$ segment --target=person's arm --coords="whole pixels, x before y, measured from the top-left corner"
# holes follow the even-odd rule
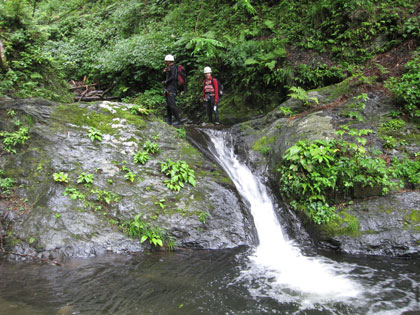
[[[218,84],[218,81],[217,80],[213,78],[213,83],[215,94],[215,104],[218,104],[219,100]]]
[[[177,70],[175,66],[171,66],[170,68],[170,72],[168,77],[166,81],[165,80],[165,85],[168,86],[172,81],[177,80]]]

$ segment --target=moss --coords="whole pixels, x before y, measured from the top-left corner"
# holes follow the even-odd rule
[[[392,213],[395,210],[391,207],[384,207],[383,205],[379,205],[377,209],[380,211],[384,212],[388,214]]]
[[[404,216],[404,220],[409,223],[419,223],[420,221],[420,210],[412,210],[408,215]]]
[[[355,237],[360,236],[361,234],[359,226],[358,218],[344,211],[338,213],[336,218],[327,224],[322,226],[322,229],[325,234],[330,237],[340,235],[345,235]]]
[[[211,171],[199,170],[197,171],[196,172],[196,176],[197,175],[204,178],[208,176],[212,177],[215,181],[220,183],[230,185],[234,185],[234,184],[230,177],[227,176],[223,174],[218,171]]]
[[[263,154],[267,154],[270,152],[271,148],[270,144],[274,143],[275,139],[275,137],[271,137],[263,136],[263,137],[257,140],[252,147],[253,151],[257,151]]]
[[[199,160],[198,158],[200,155],[199,151],[194,147],[188,143],[184,141],[181,147],[181,152],[183,156],[187,156],[188,157],[193,158],[197,157],[197,161]],[[199,165],[201,166],[201,162],[196,162],[198,163],[193,163]],[[182,159],[184,159],[183,157]]]
[[[132,114],[119,108],[116,108],[116,114],[112,114],[105,110],[98,112],[82,106],[79,104],[70,104],[66,105],[58,105],[52,116],[61,121],[65,121],[71,124],[82,127],[83,126],[94,127],[104,134],[117,135],[119,134],[119,128],[112,128],[113,119],[117,117],[125,120],[138,128],[146,128],[146,123],[141,116]]]
[[[69,104],[67,105],[61,105],[57,106],[55,112],[53,113],[53,117],[61,121],[65,121],[71,124],[82,127],[83,126],[93,127],[99,130],[103,133],[114,134],[119,131],[111,127],[113,116],[105,114],[96,112],[80,106],[79,104]]]
[[[5,244],[5,245],[9,247],[13,247],[22,243],[23,241],[20,239],[9,236],[8,236],[4,238]]]
[[[245,133],[248,131],[252,131],[253,129],[249,124],[248,122],[245,122],[240,124],[241,130],[244,134]]]
[[[127,120],[126,121],[130,124],[131,124],[135,125],[137,128],[141,128],[141,129],[145,128],[147,124],[142,116],[138,115],[131,114],[129,111],[120,109],[121,108],[116,108],[117,116]]]
[[[318,90],[319,92],[328,91],[330,94],[328,98],[328,102],[330,102],[334,100],[343,95],[347,94],[352,90],[350,82],[351,82],[351,78],[349,78],[345,80],[332,87],[330,86],[323,88]]]

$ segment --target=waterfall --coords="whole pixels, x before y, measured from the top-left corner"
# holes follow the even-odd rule
[[[211,130],[206,131],[214,147],[209,149],[214,157],[236,185],[238,191],[243,198],[248,201],[258,235],[259,244],[249,257],[250,263],[249,270],[244,271],[247,275],[253,278],[265,279],[272,291],[280,291],[283,296],[285,291],[292,295],[304,295],[311,301],[316,300],[354,298],[360,294],[361,288],[357,283],[347,278],[346,274],[351,272],[351,267],[342,265],[323,257],[305,257],[293,242],[285,239],[280,224],[276,215],[273,203],[268,194],[265,186],[251,171],[247,166],[239,162],[232,148],[226,145],[229,139],[224,139],[225,132]]]

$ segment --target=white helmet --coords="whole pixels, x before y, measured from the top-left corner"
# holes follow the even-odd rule
[[[208,73],[212,73],[212,72],[211,68],[207,66],[206,68],[205,66],[203,73],[204,71],[204,74]]]
[[[165,61],[172,61],[173,63],[174,59],[174,56],[170,54],[165,56]]]

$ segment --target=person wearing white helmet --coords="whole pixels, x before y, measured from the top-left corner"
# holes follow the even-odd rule
[[[204,105],[207,110],[208,119],[210,123],[213,123],[213,112],[215,115],[215,124],[219,124],[218,110],[219,96],[219,91],[218,80],[212,77],[212,71],[210,67],[206,66],[203,71],[205,76],[203,83],[203,99]]]
[[[174,56],[169,54],[165,56],[165,60],[166,66],[163,71],[166,75],[166,79],[162,82],[165,88],[165,92],[167,115],[167,120],[168,124],[173,125],[177,125],[181,124],[178,107],[177,109],[176,104],[177,80],[178,74],[177,69],[174,63]],[[172,124],[172,116],[175,116],[175,120]]]

